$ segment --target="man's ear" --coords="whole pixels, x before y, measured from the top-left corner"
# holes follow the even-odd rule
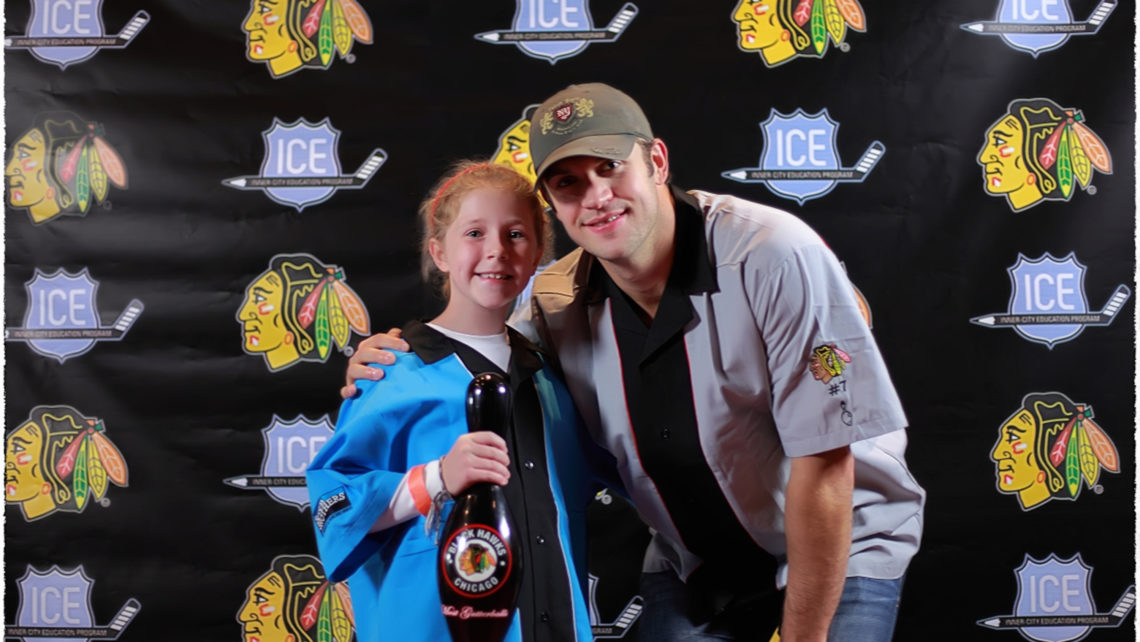
[[[428,242],[428,247],[429,253],[434,263],[439,270],[444,273],[448,273],[448,266],[444,250],[443,245],[437,238],[431,238]]]
[[[650,161],[654,170],[654,177],[656,184],[662,185],[668,182],[669,174],[669,161],[667,148],[663,140],[659,138],[655,138],[651,143],[650,156]]]

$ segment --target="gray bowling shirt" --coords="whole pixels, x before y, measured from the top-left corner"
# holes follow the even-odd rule
[[[706,254],[716,283],[688,294],[693,316],[682,329],[700,448],[722,495],[751,539],[778,560],[777,586],[787,581],[784,504],[791,459],[849,445],[855,457],[852,543],[847,575],[888,579],[901,577],[920,543],[925,494],[905,466],[906,419],[878,349],[841,265],[815,232],[792,214],[730,196],[674,190],[678,234],[702,225],[683,225],[683,216],[703,222],[704,244],[684,244]],[[590,273],[602,268],[580,248],[546,269],[535,278],[530,306],[520,306],[510,323],[556,356],[573,398],[594,439],[614,455],[626,491],[654,535],[642,567],[647,571],[672,569],[685,579],[702,560],[687,548],[660,490],[642,466],[625,393],[613,301]]]

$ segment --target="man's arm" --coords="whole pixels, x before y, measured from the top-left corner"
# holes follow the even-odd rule
[[[345,384],[340,391],[342,399],[349,399],[355,397],[359,391],[354,383],[358,380],[380,380],[384,375],[383,371],[377,368],[373,368],[368,364],[377,363],[389,366],[395,362],[395,355],[390,351],[410,352],[410,346],[401,337],[403,332],[398,328],[392,328],[386,333],[373,335],[361,341],[350,359],[346,372]]]
[[[785,506],[788,567],[789,574],[781,630],[781,642],[824,642],[844,585],[851,543],[854,458],[848,446],[812,455],[792,458]]]

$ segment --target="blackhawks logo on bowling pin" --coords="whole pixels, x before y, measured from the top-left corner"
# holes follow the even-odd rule
[[[512,571],[513,562],[510,550],[497,530],[486,525],[472,524],[459,529],[445,542],[441,561],[444,574],[452,590],[462,596],[472,598],[488,596],[500,589]],[[507,609],[503,609],[503,617],[507,617]]]

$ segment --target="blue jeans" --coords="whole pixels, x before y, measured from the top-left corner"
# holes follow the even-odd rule
[[[684,583],[671,571],[646,573],[641,575],[640,592],[644,600],[644,610],[638,622],[639,638],[647,642],[696,642],[710,640],[730,640],[768,642],[778,623],[782,600],[782,592],[764,606],[735,609],[731,606],[723,612],[712,617],[695,619],[689,616],[692,599]],[[903,579],[883,580],[860,577],[851,577],[846,580],[837,610],[829,631],[829,642],[889,642],[893,634]]]

